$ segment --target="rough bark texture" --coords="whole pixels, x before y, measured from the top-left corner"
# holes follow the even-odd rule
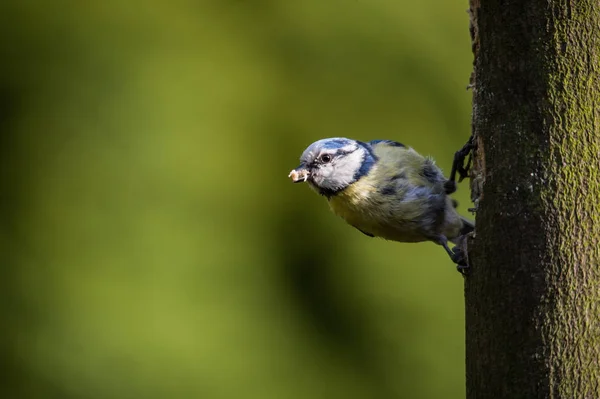
[[[467,399],[498,398],[600,398],[600,43],[600,0],[471,0],[474,42],[475,66],[472,81],[474,92],[473,127],[477,145],[471,186],[478,209],[476,217],[476,235],[469,240],[470,275],[465,280],[467,343]]]

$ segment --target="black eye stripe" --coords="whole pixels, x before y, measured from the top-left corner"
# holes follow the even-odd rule
[[[355,150],[356,149],[352,149],[354,150],[346,151],[339,150],[334,153],[332,153],[328,152],[323,154],[318,158],[322,158],[325,155],[329,155],[331,158],[332,159],[335,157],[343,156],[344,155],[348,155],[354,152]]]
[[[313,161],[310,166],[316,167],[314,166],[326,164],[330,162],[335,158],[342,156],[348,155],[356,151],[356,149],[348,150],[344,151],[340,149],[339,149],[335,152],[327,152],[319,154]],[[324,156],[328,156],[329,158],[330,159],[326,161],[322,159]]]

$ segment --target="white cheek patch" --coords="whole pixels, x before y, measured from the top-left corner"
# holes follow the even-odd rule
[[[364,159],[364,150],[357,150],[349,154],[338,159],[334,166],[337,178],[341,180],[349,183],[353,180],[356,173],[360,168]]]
[[[361,167],[364,159],[364,150],[359,149],[351,153],[338,158],[330,164],[321,167],[321,171],[323,179],[321,186],[329,189],[336,190],[345,187],[354,182],[354,177]]]

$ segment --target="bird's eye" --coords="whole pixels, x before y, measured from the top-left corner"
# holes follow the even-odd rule
[[[331,160],[331,155],[327,154],[323,154],[320,159],[322,163],[329,163]]]

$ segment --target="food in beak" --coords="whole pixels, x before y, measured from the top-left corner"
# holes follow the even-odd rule
[[[299,170],[293,169],[288,176],[292,179],[294,183],[305,182],[306,182],[309,176],[309,172],[307,169],[303,169]]]

